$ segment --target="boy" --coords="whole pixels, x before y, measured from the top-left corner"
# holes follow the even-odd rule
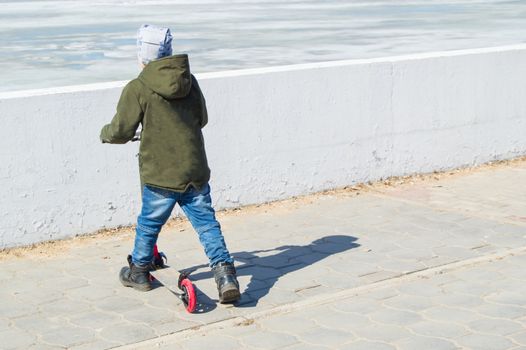
[[[207,113],[205,101],[196,79],[190,72],[187,54],[172,55],[172,37],[169,29],[144,24],[138,31],[137,43],[139,63],[143,69],[139,76],[124,87],[117,108],[117,112],[110,124],[103,126],[100,136],[102,143],[123,144],[133,139],[140,123],[142,127],[140,138],[139,164],[142,192],[142,209],[138,219],[133,253],[128,258],[129,266],[122,269],[119,276],[122,284],[144,292],[151,289],[149,274],[153,258],[153,249],[161,229],[169,217],[175,204],[179,204],[197,232],[213,271],[221,303],[234,302],[240,298],[239,286],[232,258],[228,251],[211,203],[209,182],[210,175],[201,130],[207,123]]]

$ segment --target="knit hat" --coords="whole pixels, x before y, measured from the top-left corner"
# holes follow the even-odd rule
[[[153,60],[172,55],[172,36],[169,28],[159,27],[152,25],[144,24],[139,29],[137,33],[137,40],[138,58],[143,64],[147,64]]]

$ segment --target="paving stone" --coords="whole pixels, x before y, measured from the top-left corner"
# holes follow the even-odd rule
[[[267,290],[259,290],[247,293],[250,299],[257,300],[258,305],[262,302],[272,305],[282,305],[290,303],[300,301],[301,297],[293,291],[288,290],[284,290],[276,288],[271,290],[274,292],[267,294]]]
[[[290,333],[298,333],[305,332],[314,328],[318,327],[317,323],[316,323],[310,318],[311,314],[303,312],[296,312],[282,315],[278,315],[258,320],[257,323],[259,325],[264,329],[271,331],[280,331]]]
[[[501,304],[507,304],[519,306],[526,306],[526,294],[519,293],[506,291],[498,291],[486,297],[486,300],[496,303]]]
[[[441,288],[438,288],[432,284],[427,281],[429,280],[420,280],[408,282],[396,287],[400,294],[413,295],[421,297],[433,297],[440,296],[445,294]]]
[[[360,276],[360,277],[364,282],[364,284],[370,284],[376,282],[395,278],[400,276],[399,272],[388,271],[382,270],[384,271],[376,271],[376,272]]]
[[[341,312],[358,313],[356,314],[367,315],[377,310],[378,310],[378,302],[374,300],[361,296],[355,297],[342,300],[338,302],[337,310]]]
[[[376,253],[375,248],[378,240],[374,240],[365,245],[363,244],[359,247],[354,249],[347,254],[345,254],[345,257],[339,255],[339,258],[332,261],[328,261],[327,266],[332,267],[332,266],[344,268],[347,267],[354,267],[363,264],[376,265],[378,262],[378,256]]]
[[[447,256],[438,256],[436,255],[427,259],[419,259],[419,262],[429,268],[437,267],[449,264],[460,260],[459,258],[455,258]]]
[[[460,247],[450,246],[441,247],[435,248],[433,250],[434,255],[443,256],[448,256],[452,258],[459,259],[463,260],[473,258],[479,255],[477,252],[471,249]]]
[[[515,321],[520,323],[524,325],[526,329],[526,316],[521,316],[523,317],[519,317],[514,319]]]
[[[61,315],[68,315],[72,314],[85,312],[91,309],[91,305],[85,302],[77,300],[71,300],[63,298],[63,299],[55,301],[38,306],[38,310],[45,314],[54,316]]]
[[[248,335],[252,335],[257,333],[263,329],[259,326],[259,321],[255,321],[251,319],[250,319],[237,323],[232,326],[225,327],[220,330],[221,334],[227,336],[233,337],[237,339],[238,338]]]
[[[63,318],[51,315],[47,315],[42,313],[38,313],[27,316],[16,318],[12,321],[15,327],[19,329],[24,330],[33,334],[42,334],[59,329],[65,327],[69,326],[67,320]]]
[[[119,343],[111,342],[103,340],[94,340],[96,341],[86,343],[79,345],[73,346],[68,348],[68,350],[84,350],[103,349],[108,349],[113,348],[119,345]]]
[[[328,253],[329,254],[334,254],[342,252],[342,250],[348,247],[352,247],[353,244],[351,238],[347,238],[349,242],[325,242],[313,245],[312,247],[312,251],[322,253],[322,258],[326,257]]]
[[[274,256],[266,258],[262,257],[256,257],[250,261],[251,264],[259,266],[280,269],[290,265],[294,265],[295,264],[291,259],[289,256],[285,256],[285,255],[280,256],[278,255],[279,256]]]
[[[406,350],[420,350],[424,349],[443,350],[450,350],[459,349],[461,348],[453,343],[453,342],[442,339],[437,338],[413,336],[412,337],[397,341],[396,340],[396,345],[400,348]]]
[[[484,333],[496,335],[503,335],[503,336],[518,332],[524,329],[524,328],[520,323],[508,320],[502,319],[487,318],[471,322],[467,324],[473,331],[480,333]]]
[[[244,269],[243,274],[247,273],[253,276],[257,276],[257,279],[263,281],[271,279],[276,279],[283,275],[282,274],[278,269],[268,267],[252,266],[254,267],[249,267],[246,269]]]
[[[454,339],[459,337],[470,333],[469,329],[462,325],[454,323],[432,321],[428,320],[423,320],[423,321],[410,325],[407,328],[411,329],[414,333],[424,336],[450,339]]]
[[[506,260],[508,263],[513,264],[517,267],[523,266],[524,263],[526,263],[526,257],[523,255],[517,255],[507,258]]]
[[[155,324],[168,322],[176,320],[178,312],[185,312],[182,304],[178,311],[174,310],[166,309],[151,309],[146,312],[143,308],[137,309],[133,309],[129,311],[123,312],[121,315],[127,320],[133,322],[151,324]]]
[[[51,278],[38,281],[38,287],[45,290],[54,289],[62,291],[66,291],[72,289],[83,287],[88,285],[88,281],[87,279],[71,277],[72,276],[63,276],[65,277]]]
[[[160,336],[163,335],[172,334],[184,330],[197,327],[201,325],[200,323],[187,321],[188,320],[176,319],[177,320],[161,323],[157,323],[149,324],[150,327],[154,329],[155,333]]]
[[[307,255],[313,253],[312,249],[308,246],[296,246],[292,248],[292,246],[290,246],[291,248],[284,249],[280,254],[289,258],[289,262],[291,262],[290,259],[295,257]]]
[[[286,348],[288,350],[329,350],[332,348],[323,346],[317,345],[307,344],[303,343],[299,343]]]
[[[507,337],[513,340],[515,342],[521,345],[526,347],[526,330],[524,330]]]
[[[109,311],[120,313],[125,312],[130,310],[141,309],[148,309],[145,305],[144,301],[134,298],[127,297],[123,296],[113,296],[100,300],[98,300],[92,304],[104,312]]]
[[[418,312],[429,308],[435,305],[432,299],[428,297],[417,296],[411,295],[396,295],[396,296],[382,300],[382,304],[393,308],[411,311]],[[396,294],[398,292],[395,290]]]
[[[377,262],[377,266],[384,270],[388,270],[404,274],[415,271],[426,269],[426,265],[421,262],[416,260],[412,261],[392,259],[384,261]]]
[[[0,318],[0,332],[8,330],[10,327],[11,321],[9,319],[5,318]]]
[[[485,296],[495,292],[499,289],[491,284],[485,283],[480,283],[477,281],[469,280],[471,281],[464,280],[460,280],[442,285],[442,289],[447,293],[451,292],[456,293],[467,294],[479,297]]]
[[[525,281],[518,279],[510,274],[509,275],[508,271],[506,267],[502,267],[503,270],[506,270],[506,278],[495,280],[491,282],[492,286],[498,291],[494,292],[497,293],[500,291],[506,291],[508,292],[523,295],[521,294],[526,293],[526,285]]]
[[[275,282],[274,286],[269,286],[267,281],[267,289],[273,288],[275,287],[284,290],[290,290],[294,291],[294,290],[306,288],[321,284],[315,280],[315,276],[311,276],[310,274],[301,274],[304,276],[298,276],[292,275],[285,277],[285,276],[281,278]],[[300,278],[305,276],[307,275],[307,278]],[[254,290],[257,288],[249,288]]]
[[[435,307],[426,310],[422,313],[425,318],[437,321],[447,322],[451,322],[464,323],[473,321],[477,320],[482,317],[476,313],[471,311],[448,307]]]
[[[364,339],[372,341],[378,341],[383,342],[390,343],[396,340],[403,339],[411,336],[411,333],[406,329],[399,326],[384,324],[368,323],[370,324],[366,324],[361,328],[352,329],[353,333],[357,336]]]
[[[333,270],[340,273],[345,274],[352,276],[360,276],[370,274],[379,271],[379,268],[375,264],[369,263],[360,262],[355,264],[351,263],[343,264],[345,263],[330,264],[329,267]]]
[[[445,254],[439,254],[431,250],[427,249],[423,247],[417,250],[405,248],[397,249],[399,250],[389,252],[388,255],[390,258],[402,260],[412,261],[416,259],[418,261],[424,260],[428,260],[438,255],[443,255],[450,256]]]
[[[476,334],[467,335],[456,340],[459,344],[468,348],[480,350],[502,350],[510,348],[514,345],[511,341],[503,337],[491,335],[475,333]]]
[[[427,277],[431,278],[434,283],[436,287],[441,289],[443,285],[460,280],[454,272],[438,271]]]
[[[383,308],[379,310],[368,315],[372,320],[380,323],[396,325],[409,325],[421,321],[422,317],[417,313],[409,311],[400,310],[396,309]]]
[[[84,313],[79,313],[68,317],[69,321],[74,325],[85,328],[90,328],[96,330],[100,330],[106,327],[122,321],[122,316],[118,315],[115,313],[107,313],[99,311],[91,311]]]
[[[272,349],[276,349],[288,346],[299,342],[296,337],[284,333],[256,330],[255,332],[243,335],[240,337],[240,341],[249,348]]]
[[[64,350],[64,347],[45,344],[41,343],[38,343],[24,348],[24,350]]]
[[[1,348],[6,350],[13,349],[22,349],[27,348],[36,342],[37,340],[36,336],[26,332],[20,330],[14,329],[2,331],[1,330],[0,335]]]
[[[359,341],[354,342],[338,347],[338,349],[345,350],[395,350],[397,349],[393,346],[385,343],[377,342],[373,342],[361,340],[357,340]]]
[[[23,269],[17,274],[21,277],[30,285],[36,287],[36,286],[43,287],[46,281],[41,280],[41,276],[45,276],[48,278],[53,280],[66,277],[62,269],[62,265],[58,265],[54,264],[54,260],[45,260],[34,263],[31,269]]]
[[[284,275],[279,279],[292,279],[296,281],[309,281],[309,280],[317,282],[317,277],[325,275],[331,271],[320,263],[317,264],[304,266],[300,265],[294,265],[292,269],[288,271],[286,275]]]
[[[357,277],[342,274],[332,270],[325,274],[320,276],[316,276],[316,281],[320,284],[327,287],[332,288],[336,288],[336,287],[344,289],[348,289],[356,287],[362,284],[362,281]]]
[[[203,324],[213,323],[217,322],[221,320],[227,319],[232,317],[230,311],[234,306],[230,304],[226,305],[217,304],[215,309],[200,313],[196,313],[190,314],[181,306],[176,310],[174,315],[183,320],[189,322]],[[156,310],[148,309],[147,312],[154,311]]]
[[[507,248],[511,249],[516,247],[518,242],[518,240],[519,242],[521,237],[515,234],[507,232],[501,231],[500,233],[499,231],[498,239],[491,243],[498,247],[503,248]],[[525,244],[524,243],[524,235],[522,243],[518,243],[521,245]]]
[[[3,285],[8,284],[10,280],[12,280],[15,276],[15,275],[14,271],[11,271],[5,268],[2,268],[6,265],[0,262],[0,283]]]
[[[303,332],[297,334],[298,339],[306,343],[310,344],[328,346],[332,347],[339,346],[357,339],[351,332],[321,327],[315,329]]]
[[[343,288],[330,288],[319,284],[315,284],[317,285],[301,288],[295,290],[295,293],[302,297],[302,298],[307,299],[311,297],[318,297],[322,295],[329,295],[335,292],[343,290]]]
[[[92,342],[95,338],[96,334],[93,330],[85,328],[76,327],[68,326],[64,326],[53,330],[49,330],[45,333],[41,335],[41,340],[48,344],[61,346],[69,348],[75,345],[80,345],[84,343]]]
[[[112,296],[116,295],[116,290],[109,288],[99,288],[95,286],[89,285],[91,286],[82,287],[70,290],[67,293],[68,298],[74,300],[91,301],[95,301],[103,299]]]
[[[354,328],[359,327],[366,323],[371,322],[368,318],[362,315],[354,313],[347,313],[339,312],[334,304],[332,307],[326,305],[315,307],[310,307],[307,309],[297,313],[296,314],[306,320],[311,320],[320,326],[330,329],[333,329],[351,332]]]
[[[25,304],[17,301],[12,296],[7,298],[3,298],[0,304],[0,316],[11,319],[37,313],[38,311],[36,307],[32,305]]]
[[[229,350],[238,349],[242,348],[240,342],[234,338],[230,337],[222,336],[216,332],[213,334],[203,334],[199,337],[195,337],[188,341],[184,341],[178,344],[188,350],[201,350],[206,349]],[[169,347],[165,347],[168,349]]]
[[[494,317],[508,319],[515,319],[520,317],[526,315],[526,307],[521,307],[513,305],[506,305],[500,304],[486,303],[472,309],[482,315],[490,317]]]
[[[493,282],[497,280],[503,279],[505,277],[499,272],[490,270],[485,266],[481,267],[471,267],[468,269],[457,271],[455,273],[460,279],[467,280],[477,281],[479,282],[484,281]]]
[[[64,297],[65,292],[58,290],[55,288],[52,290],[48,290],[37,288],[33,288],[26,291],[13,293],[17,301],[24,304],[38,306],[40,305],[62,300]]]
[[[154,330],[150,327],[144,324],[117,323],[105,328],[98,334],[105,340],[108,340],[113,342],[117,342],[121,344],[132,344],[139,341],[154,338],[155,334]]]
[[[450,293],[438,296],[432,298],[433,302],[447,306],[461,308],[472,308],[483,304],[484,303],[483,299],[478,296],[450,292]]]

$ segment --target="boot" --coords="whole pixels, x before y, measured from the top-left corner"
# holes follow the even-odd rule
[[[150,282],[150,277],[149,273],[151,266],[149,265],[142,266],[133,264],[131,255],[128,255],[127,259],[128,261],[129,267],[123,267],[119,273],[119,277],[122,284],[127,287],[132,287],[137,290],[142,291],[148,291],[152,289],[152,286]]]
[[[218,291],[219,295],[219,303],[229,303],[237,301],[240,297],[239,284],[236,277],[236,271],[234,265],[230,263],[225,262],[221,262],[216,265],[212,269],[217,286]]]

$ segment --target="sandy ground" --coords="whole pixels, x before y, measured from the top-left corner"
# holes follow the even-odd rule
[[[425,182],[437,182],[443,180],[466,175],[474,172],[489,171],[496,168],[526,166],[526,156],[513,159],[491,162],[476,166],[445,171],[399,177],[393,177],[363,184],[325,191],[274,202],[218,211],[217,216],[219,221],[224,218],[235,216],[249,216],[270,211],[284,212],[293,210],[297,207],[307,205],[314,202],[321,196],[357,196],[363,193],[382,191],[382,189],[403,186],[410,186]],[[131,239],[134,234],[135,226],[127,226],[101,230],[72,238],[38,243],[30,246],[18,247],[0,250],[0,261],[11,259],[25,259],[29,258],[40,259],[51,258],[67,252],[73,248],[87,245],[106,240]],[[165,226],[169,229],[178,229],[182,231],[188,229],[190,225],[186,218],[177,217],[170,220]]]

